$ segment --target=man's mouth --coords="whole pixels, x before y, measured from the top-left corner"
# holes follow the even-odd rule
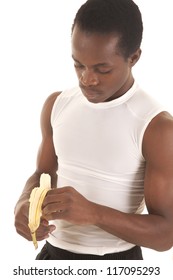
[[[99,97],[100,93],[97,89],[97,92],[95,89],[87,88],[86,88],[82,86],[80,86],[82,92],[86,98],[90,100],[91,99],[95,99]]]

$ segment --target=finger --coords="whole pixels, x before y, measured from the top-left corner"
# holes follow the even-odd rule
[[[50,220],[55,220],[66,219],[69,212],[67,208],[68,207],[62,207],[60,208],[59,206],[59,209],[56,209],[58,210],[47,214],[46,217],[47,220],[52,221]]]
[[[69,186],[63,186],[65,187],[60,187],[52,189],[48,192],[51,194],[62,194],[67,192],[71,192],[75,189],[73,187]]]
[[[44,218],[46,217],[43,217],[43,214],[40,221],[40,225],[47,226],[49,225],[48,220]]]
[[[42,209],[44,209],[48,204],[59,203],[64,202],[62,201],[67,201],[69,199],[69,195],[66,193],[61,194],[55,193],[50,193],[50,194],[46,196],[44,200],[42,205]]]
[[[49,225],[49,226],[42,228],[44,227],[40,227],[36,232],[36,237],[38,241],[40,241],[49,237],[49,233],[50,234],[56,229],[55,225]]]
[[[67,196],[67,198],[75,191],[73,187],[71,187],[67,186],[67,187],[58,188],[54,189],[52,189],[49,191],[48,192],[45,198],[45,201],[47,201],[51,200],[53,203],[53,200],[54,198],[56,202],[57,200],[60,201],[65,200],[62,198],[66,198]]]
[[[48,219],[48,215],[52,215],[53,218],[54,216],[54,215],[57,211],[57,213],[62,212],[63,212],[67,209],[69,204],[67,203],[61,202],[57,202],[55,203],[51,203],[47,205],[43,208],[42,213],[44,217],[44,218],[50,220],[50,216],[49,219]]]
[[[64,219],[64,217],[65,211],[61,210],[54,212],[49,214],[46,216],[48,220],[57,220]]]

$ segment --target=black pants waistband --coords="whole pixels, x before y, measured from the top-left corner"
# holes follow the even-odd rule
[[[106,254],[102,256],[98,255],[86,254],[79,254],[71,252],[52,246],[50,243],[46,242],[46,243],[39,254],[37,255],[36,260],[143,260],[141,248],[139,246],[135,246],[132,248],[126,251],[116,253]]]

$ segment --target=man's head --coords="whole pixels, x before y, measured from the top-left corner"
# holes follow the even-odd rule
[[[131,68],[135,65],[139,58],[141,53],[140,47],[142,36],[142,24],[141,15],[136,5],[130,0],[88,0],[79,10],[76,15],[72,29],[72,55],[76,72],[79,80],[79,85],[83,93],[88,100],[94,103],[98,103],[112,100],[124,94],[132,85],[134,81],[131,71]]]
[[[142,40],[143,26],[142,21],[141,14],[137,5],[131,0],[89,0],[81,6],[76,15],[72,28],[72,33],[76,24],[80,29],[80,30],[88,33],[109,34],[115,34],[119,39],[119,50],[123,56],[127,58],[137,50],[140,46]]]

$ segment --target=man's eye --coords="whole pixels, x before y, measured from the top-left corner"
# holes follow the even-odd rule
[[[74,64],[74,67],[78,69],[80,69],[84,67],[83,65],[79,64]]]
[[[97,72],[101,74],[106,74],[111,73],[112,70],[101,70],[97,69]]]

